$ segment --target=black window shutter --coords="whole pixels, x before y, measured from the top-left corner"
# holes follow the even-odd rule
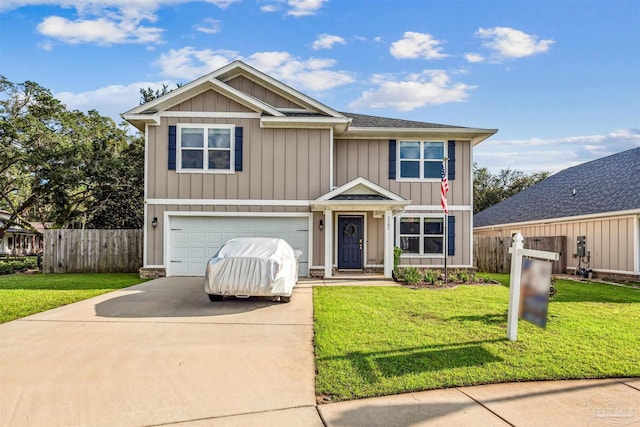
[[[448,255],[451,256],[455,255],[455,216],[448,216],[447,218],[448,222],[447,227],[448,227],[447,232],[447,237]]]
[[[238,172],[243,170],[243,127],[235,127],[235,171]]]
[[[396,178],[396,140],[389,140],[389,179],[391,180],[395,180]]]
[[[176,170],[176,132],[177,134],[176,126],[168,126],[168,170]]]
[[[448,180],[455,180],[455,155],[456,141],[454,140],[449,140],[448,143]]]

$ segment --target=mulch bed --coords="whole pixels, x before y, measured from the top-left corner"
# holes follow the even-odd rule
[[[480,277],[475,277],[473,281],[468,282],[458,281],[450,281],[446,283],[443,281],[439,281],[434,284],[433,283],[425,282],[424,281],[414,285],[409,285],[406,281],[398,280],[397,283],[402,286],[412,289],[430,289],[434,290],[445,289],[451,289],[455,288],[460,285],[499,285],[500,283],[494,280],[487,279]]]

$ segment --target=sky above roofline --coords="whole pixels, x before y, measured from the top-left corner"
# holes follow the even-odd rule
[[[118,114],[138,105],[140,88],[186,83],[238,58],[334,109],[356,113],[481,128],[497,128],[501,131],[474,149],[474,161],[494,171],[507,167],[527,171],[558,170],[640,145],[640,2],[634,0],[513,2],[504,0],[491,1],[349,0],[4,0],[0,5],[0,73],[16,83],[31,79],[50,89],[71,108],[86,110],[93,108],[120,121]]]

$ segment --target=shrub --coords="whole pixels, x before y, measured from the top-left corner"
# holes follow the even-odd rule
[[[414,286],[420,283],[422,279],[422,276],[420,272],[416,268],[412,267],[405,268],[403,274],[405,279],[409,285],[414,285]]]
[[[556,286],[557,280],[558,280],[557,276],[552,275],[550,280],[550,284],[549,299],[552,300],[558,293]]]
[[[398,273],[398,267],[400,260],[401,255],[403,250],[399,247],[395,246],[394,249],[394,264],[393,271],[396,275],[397,277]]]
[[[37,261],[35,257],[29,257],[27,258],[18,258],[8,259],[4,260],[0,259],[0,275],[14,274],[15,273],[37,268]]]
[[[439,280],[440,276],[440,272],[436,270],[433,270],[429,269],[425,271],[424,278],[425,281],[431,284],[434,284]]]
[[[469,275],[467,272],[463,271],[457,271],[456,273],[458,280],[462,281],[463,283],[467,283],[469,280]]]

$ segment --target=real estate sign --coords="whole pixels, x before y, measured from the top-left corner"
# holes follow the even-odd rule
[[[519,317],[542,328],[546,328],[547,320],[549,297],[552,264],[548,261],[523,258],[522,265],[519,311]]]

